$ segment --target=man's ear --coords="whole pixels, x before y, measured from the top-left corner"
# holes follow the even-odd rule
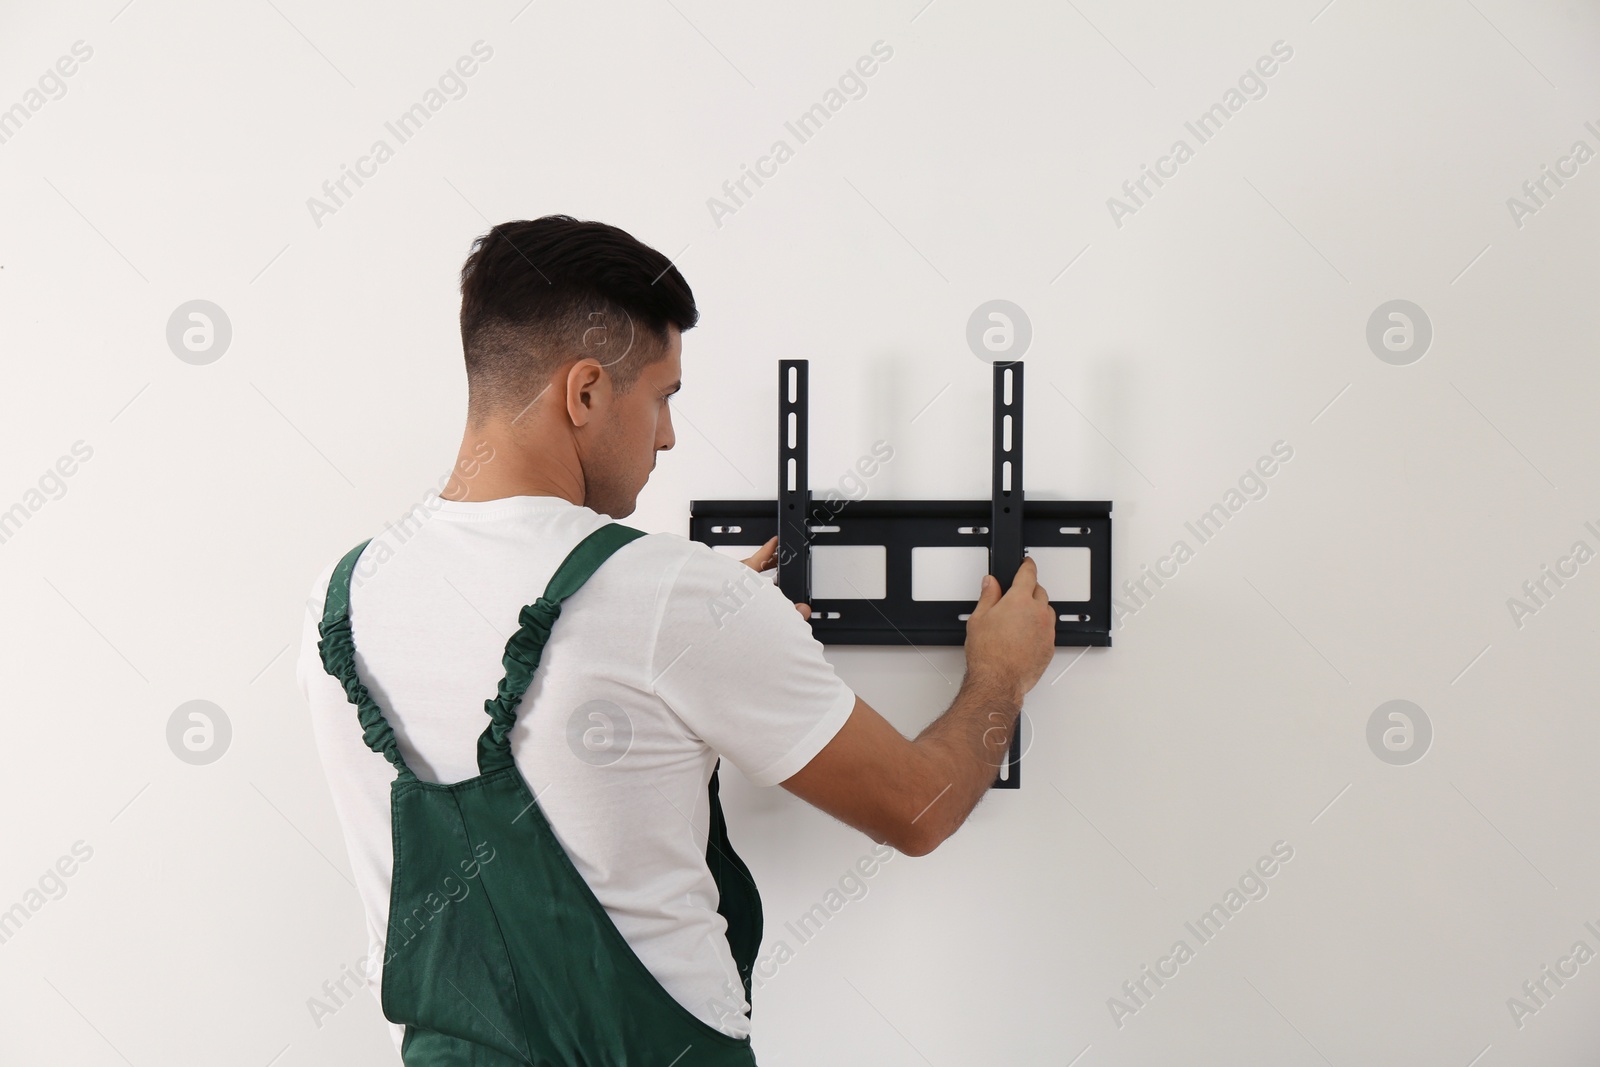
[[[574,363],[568,372],[566,380],[566,401],[568,414],[574,426],[586,426],[602,408],[609,406],[611,399],[611,383],[609,377],[598,362],[591,358],[584,358]]]

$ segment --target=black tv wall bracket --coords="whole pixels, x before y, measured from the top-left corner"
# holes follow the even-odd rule
[[[982,547],[988,549],[990,572],[1007,591],[1028,547],[1082,547],[1090,550],[1088,599],[1051,602],[1056,614],[1056,646],[1111,646],[1111,501],[1025,500],[1023,485],[1023,362],[993,363],[993,404],[990,500],[884,500],[835,498],[813,501],[808,482],[808,360],[779,360],[779,492],[777,500],[691,500],[690,538],[712,546],[763,544],[775,534],[779,537],[776,585],[793,601],[810,605],[813,634],[825,644],[870,645],[965,645],[967,619],[977,600],[913,600],[913,550],[925,547]],[[818,599],[812,596],[812,548],[827,546],[883,546],[886,594],[880,599]],[[1021,723],[993,787],[1020,788]]]

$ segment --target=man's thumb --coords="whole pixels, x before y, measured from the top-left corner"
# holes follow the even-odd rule
[[[991,575],[987,574],[983,578],[978,606],[982,607],[995,603],[999,598],[998,581]]]

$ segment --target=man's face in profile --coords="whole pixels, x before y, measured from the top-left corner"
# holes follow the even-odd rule
[[[681,332],[669,323],[665,355],[644,367],[632,390],[627,395],[612,394],[612,414],[604,429],[603,460],[594,472],[585,471],[589,478],[586,507],[620,520],[635,511],[638,496],[656,465],[658,451],[672,448],[675,442],[668,397],[681,386]],[[646,334],[635,340],[636,349],[621,358],[634,358],[642,341],[656,342]]]

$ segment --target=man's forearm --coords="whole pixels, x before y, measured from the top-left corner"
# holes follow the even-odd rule
[[[914,837],[924,843],[922,851],[930,851],[957,830],[993,784],[1007,756],[1022,704],[1022,693],[1016,684],[968,672],[951,707],[913,740],[924,756],[922,790],[927,794],[913,820]]]

